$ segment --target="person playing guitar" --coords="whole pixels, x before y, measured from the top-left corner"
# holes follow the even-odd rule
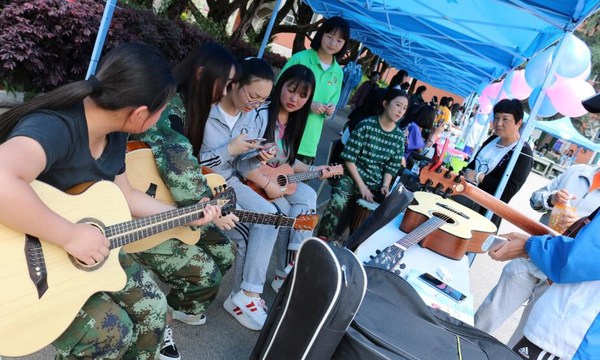
[[[267,142],[274,142],[276,146],[276,152],[274,157],[266,162],[266,167],[277,168],[285,165],[293,167],[293,173],[303,173],[315,170],[321,170],[321,178],[330,177],[330,166],[309,166],[300,161],[296,157],[299,146],[306,123],[313,97],[315,86],[315,77],[311,70],[300,64],[288,67],[280,76],[273,90],[271,101],[258,109],[261,121],[267,126],[263,136]],[[285,188],[268,178],[259,168],[248,173],[245,177],[263,190],[269,198],[276,199],[275,203],[279,210],[288,216],[293,217],[309,211],[315,211],[317,198],[316,192],[308,185],[302,182],[298,182],[296,191],[290,194],[284,194]],[[276,276],[271,285],[277,293],[290,269],[287,265],[293,262],[293,254],[288,254],[288,250],[295,253],[304,239],[312,235],[312,231],[301,231],[281,229],[276,244],[277,251]]]
[[[189,54],[173,71],[177,82],[178,92],[171,100],[156,125],[141,134],[131,136],[131,140],[138,140],[145,143],[151,148],[157,168],[164,183],[177,205],[186,206],[212,194],[204,177],[190,141],[196,128],[206,121],[211,105],[222,98],[227,84],[234,76],[237,63],[229,51],[216,43],[208,43],[200,46]],[[132,255],[140,262],[155,273],[162,281],[171,287],[167,298],[173,319],[192,325],[203,325],[206,321],[205,311],[217,295],[222,278],[236,259],[233,244],[221,230],[231,230],[235,225],[236,215],[231,214],[215,219],[214,226],[207,226],[201,229],[199,242],[193,246],[174,238],[165,241],[151,249]],[[179,354],[170,329],[166,333],[159,360],[179,360]]]
[[[92,274],[97,270],[117,268],[118,272],[106,277],[122,279],[123,290],[110,292],[95,291],[75,309],[67,308],[67,303],[87,289],[88,284],[82,284],[52,303],[44,316],[28,307],[28,297],[21,297],[22,310],[13,311],[28,319],[35,316],[34,325],[6,326],[13,314],[3,314],[0,329],[3,338],[1,354],[10,355],[6,347],[18,344],[15,329],[20,326],[27,328],[24,333],[31,343],[42,337],[48,337],[47,343],[25,344],[10,352],[33,352],[52,342],[58,353],[57,358],[118,359],[155,359],[158,355],[165,325],[167,302],[159,287],[143,267],[108,239],[110,235],[85,222],[72,222],[42,201],[40,193],[36,193],[34,187],[53,187],[63,192],[81,183],[93,181],[107,189],[118,188],[116,199],[103,198],[100,205],[119,200],[129,207],[124,215],[143,217],[175,209],[133,189],[127,180],[125,168],[125,145],[128,133],[140,133],[155,124],[175,90],[175,82],[167,62],[155,47],[139,43],[126,43],[113,49],[101,59],[96,76],[57,88],[5,113],[0,116],[0,203],[0,223],[27,235],[24,243],[31,248],[39,250],[39,242],[44,246],[37,254],[36,263],[47,265],[48,276],[33,298],[40,303],[66,282],[74,279],[61,279],[52,266],[58,257],[43,259],[47,250],[58,249],[70,254],[67,264],[75,263],[89,270],[76,273]],[[204,217],[188,224],[202,227],[220,212],[219,207],[209,206],[203,209]],[[6,292],[16,294],[22,291],[18,288],[35,289],[32,281],[19,281]],[[48,335],[52,323],[66,324],[55,334]],[[3,255],[6,256],[8,240],[2,239]],[[3,299],[8,306],[12,295],[4,292]],[[87,214],[85,209],[75,209],[79,213]],[[111,213],[117,213],[121,209],[112,209]],[[3,269],[2,273],[10,273],[9,269]],[[3,276],[3,282],[12,280]],[[43,324],[39,330],[35,323]],[[22,243],[18,253],[23,253]]]

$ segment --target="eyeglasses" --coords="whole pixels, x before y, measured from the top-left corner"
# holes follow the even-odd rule
[[[249,107],[257,107],[259,106],[266,101],[266,99],[260,100],[253,100],[251,99],[246,91],[244,86],[241,87],[241,88],[245,95],[247,100],[247,104],[245,104]]]

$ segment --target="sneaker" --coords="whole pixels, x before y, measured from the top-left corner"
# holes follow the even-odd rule
[[[245,327],[252,330],[259,331],[262,329],[262,326],[256,323],[247,315],[241,310],[239,306],[235,305],[232,300],[232,296],[228,296],[223,305],[224,309],[230,314],[241,324]]]
[[[250,297],[244,294],[243,290],[241,290],[233,296],[232,299],[233,304],[237,305],[240,309],[262,328],[267,317],[267,308],[265,303],[263,299],[259,297]]]
[[[184,323],[191,325],[202,325],[206,323],[206,317],[204,314],[194,315],[187,314],[181,311],[173,310],[172,311],[172,315],[173,319],[177,320]]]
[[[180,355],[176,347],[175,343],[173,339],[172,329],[167,324],[163,337],[163,344],[159,354],[159,360],[180,360]]]
[[[275,293],[278,293],[280,290],[286,278],[275,276],[275,277],[271,283],[271,286]]]

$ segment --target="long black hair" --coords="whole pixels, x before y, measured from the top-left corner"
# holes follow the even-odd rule
[[[202,144],[205,126],[210,113],[212,104],[217,103],[222,99],[224,90],[227,85],[232,66],[237,69],[238,65],[230,51],[216,43],[210,42],[201,45],[189,54],[174,68],[173,72],[178,85],[178,92],[182,94],[186,112],[184,134],[189,140],[193,147],[194,154],[198,154]]]
[[[4,139],[21,119],[30,114],[41,109],[56,110],[67,108],[82,101],[86,97],[90,97],[100,108],[108,110],[116,110],[129,107],[147,106],[151,114],[164,106],[175,92],[176,84],[167,62],[158,49],[150,45],[132,42],[120,45],[104,55],[98,65],[97,75],[88,81],[84,80],[71,83],[40,95],[31,100],[0,115],[0,139]]]
[[[279,111],[282,105],[280,100],[283,87],[286,86],[309,96],[308,97],[306,104],[300,109],[289,114],[288,120],[282,140],[283,149],[288,156],[288,164],[293,165],[295,161],[297,153],[306,124],[314,94],[316,83],[314,75],[310,69],[303,65],[299,64],[288,67],[280,76],[275,85],[269,106],[268,121],[265,133],[265,137],[268,142],[274,142],[276,125],[278,120]]]
[[[350,28],[348,22],[343,18],[338,16],[334,16],[325,20],[320,26],[310,44],[310,47],[316,51],[318,51],[321,46],[322,38],[325,33],[331,33],[339,30],[341,36],[345,41],[344,45],[340,51],[333,55],[334,57],[339,58],[345,54],[349,45],[350,32]]]

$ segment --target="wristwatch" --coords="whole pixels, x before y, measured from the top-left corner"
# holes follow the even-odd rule
[[[551,195],[547,197],[547,201],[546,202],[548,207],[553,208],[554,206],[551,201],[553,195]]]

